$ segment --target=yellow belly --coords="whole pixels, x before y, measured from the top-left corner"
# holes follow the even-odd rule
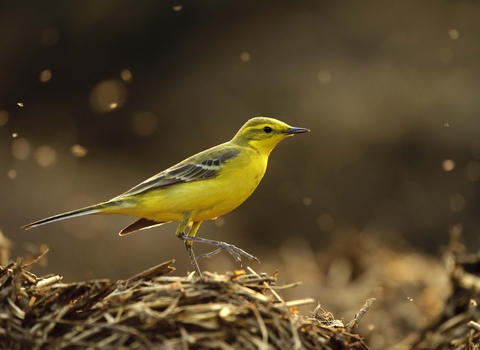
[[[263,177],[267,164],[267,158],[252,152],[248,157],[236,157],[227,163],[217,177],[209,179],[177,184],[166,188],[154,190],[132,196],[128,199],[127,203],[135,203],[135,205],[108,210],[108,212],[145,218],[159,222],[172,221],[180,222],[186,212],[191,212],[193,221],[200,221],[209,220],[227,213],[236,208],[246,200],[254,191]]]

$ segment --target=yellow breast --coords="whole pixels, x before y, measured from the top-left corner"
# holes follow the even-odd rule
[[[254,191],[263,177],[267,166],[268,156],[262,156],[254,150],[246,149],[236,157],[225,163],[218,176],[214,178],[177,184],[173,186],[147,192],[139,198],[136,206],[123,213],[129,215],[145,218],[161,222],[166,221],[180,221],[186,212],[192,212],[194,221],[205,221],[225,214],[236,208],[246,200]]]

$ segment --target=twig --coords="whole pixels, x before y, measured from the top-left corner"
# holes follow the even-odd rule
[[[376,300],[376,298],[371,298],[366,301],[366,302],[357,314],[355,314],[354,319],[353,319],[349,322],[348,323],[346,327],[346,331],[349,332],[356,326],[357,326],[364,315],[369,309],[371,306]]]

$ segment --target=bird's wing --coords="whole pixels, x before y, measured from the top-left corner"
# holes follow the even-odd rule
[[[221,148],[216,150],[208,150],[191,157],[180,163],[159,173],[136,186],[124,193],[114,199],[121,197],[129,196],[148,191],[154,189],[168,187],[176,184],[207,179],[216,177],[221,169],[222,165],[229,160],[237,156],[241,152],[235,148]]]

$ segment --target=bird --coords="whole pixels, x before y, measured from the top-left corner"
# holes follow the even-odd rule
[[[179,223],[175,233],[184,243],[191,263],[197,275],[203,276],[193,250],[193,242],[217,246],[216,250],[198,257],[211,257],[223,250],[228,251],[238,263],[242,256],[259,261],[256,257],[240,248],[225,242],[207,239],[195,236],[203,221],[215,219],[233,210],[243,203],[255,190],[265,174],[270,153],[280,141],[296,134],[309,132],[309,129],[291,126],[277,119],[262,116],[250,119],[244,124],[230,141],[218,145],[196,154],[151,177],[127,191],[107,201],[39,220],[21,227],[27,229],[62,220],[86,215],[107,214],[119,214],[139,218],[137,220],[120,231],[118,235],[123,236],[137,231],[154,227],[173,222]]]

